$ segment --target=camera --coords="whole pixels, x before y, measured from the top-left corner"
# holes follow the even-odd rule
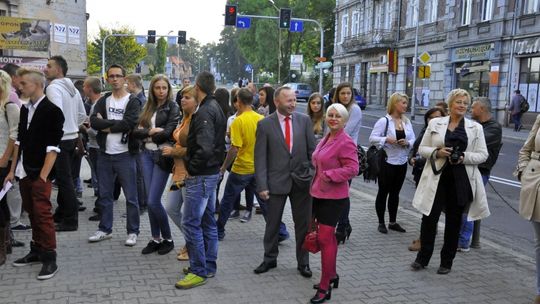
[[[450,161],[451,163],[456,164],[458,163],[460,158],[463,154],[460,150],[459,146],[456,146],[452,148],[452,152],[450,156],[449,155]]]

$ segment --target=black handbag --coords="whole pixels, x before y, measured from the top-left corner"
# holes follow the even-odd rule
[[[162,153],[161,149],[159,150],[153,154],[153,159],[155,164],[161,169],[166,172],[172,172],[172,169],[174,165],[174,159],[171,157],[162,155]]]
[[[366,154],[366,169],[364,172],[364,179],[366,182],[373,181],[377,182],[383,163],[387,160],[387,156],[383,146],[379,147],[375,145],[371,145]],[[389,125],[389,121],[387,117],[385,117],[386,121],[386,125],[385,130],[383,136],[387,136],[388,127]]]

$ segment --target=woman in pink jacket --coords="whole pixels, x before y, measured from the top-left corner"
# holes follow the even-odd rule
[[[331,285],[338,288],[339,278],[336,272],[337,242],[335,236],[335,229],[340,215],[349,202],[349,185],[348,181],[358,174],[358,165],[357,147],[351,137],[344,132],[344,127],[349,117],[347,109],[339,103],[334,103],[326,111],[326,124],[330,132],[325,136],[317,146],[312,157],[316,172],[310,191],[313,198],[313,215],[318,223],[318,241],[321,251],[321,258],[322,270],[320,283],[314,286],[317,290],[316,295],[311,299],[311,303],[322,303],[331,298]]]

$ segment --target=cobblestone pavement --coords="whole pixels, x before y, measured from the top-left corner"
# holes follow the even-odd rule
[[[225,240],[219,244],[218,274],[205,285],[191,290],[176,290],[173,284],[181,277],[180,271],[188,262],[178,262],[173,252],[163,256],[155,254],[142,256],[140,252],[150,238],[147,213],[141,216],[141,231],[137,245],[132,248],[124,246],[125,236],[125,219],[121,217],[126,208],[122,197],[116,205],[113,238],[99,243],[89,244],[86,238],[97,229],[97,224],[87,220],[92,211],[81,212],[79,231],[58,233],[58,262],[60,269],[55,278],[45,281],[35,280],[41,266],[13,267],[10,262],[27,253],[31,232],[16,232],[17,238],[27,243],[25,248],[15,248],[6,265],[0,267],[0,303],[240,303],[307,303],[314,292],[311,285],[318,282],[320,271],[320,255],[311,255],[311,266],[315,277],[306,279],[297,274],[293,239],[281,244],[277,268],[258,276],[252,271],[262,261],[264,221],[261,215],[255,215],[249,224],[230,219]],[[428,268],[418,273],[409,270],[409,266],[416,256],[406,248],[419,235],[420,217],[415,212],[401,209],[397,219],[408,231],[404,234],[390,231],[388,235],[378,234],[374,203],[374,193],[362,189],[363,182],[358,179],[353,182],[351,214],[352,235],[345,245],[340,245],[338,255],[338,272],[341,278],[339,288],[333,291],[331,303],[531,303],[534,293],[535,280],[534,265],[530,259],[507,251],[499,244],[484,241],[482,249],[458,254],[451,273],[445,276],[436,274],[443,229],[439,229],[435,254]],[[184,243],[182,234],[174,227],[174,239],[177,251]],[[93,205],[90,189],[85,189],[84,203],[90,210]],[[293,227],[289,205],[283,219],[291,231]]]

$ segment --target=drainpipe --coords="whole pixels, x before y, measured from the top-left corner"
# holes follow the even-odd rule
[[[518,4],[519,1],[516,0],[514,3],[514,10],[512,23],[511,42],[510,59],[509,66],[507,90],[507,101],[511,100],[511,96],[512,92],[511,91],[513,75],[514,63],[515,36],[516,32],[517,17],[519,5]],[[508,121],[506,118],[506,109],[504,109],[503,115],[505,119],[504,124],[506,126],[508,125]],[[498,121],[499,115],[499,110],[496,113],[496,118]]]

